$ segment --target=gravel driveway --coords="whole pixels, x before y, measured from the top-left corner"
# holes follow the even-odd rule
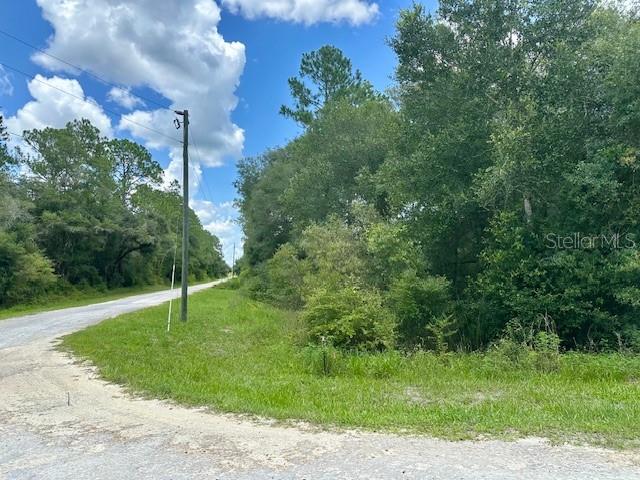
[[[589,447],[553,446],[541,439],[527,439],[515,442],[491,441],[469,442],[450,442],[423,437],[354,432],[328,432],[304,425],[286,427],[240,417],[181,407],[162,401],[133,398],[119,387],[100,381],[91,367],[78,365],[65,355],[53,349],[57,337],[119,314],[161,303],[169,298],[170,292],[157,292],[94,305],[74,308],[0,321],[0,478],[13,479],[306,479],[591,479],[640,480],[640,452],[616,452]],[[208,284],[192,289],[199,290],[213,285]]]

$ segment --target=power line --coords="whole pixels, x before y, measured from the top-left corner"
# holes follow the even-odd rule
[[[1,61],[0,65],[26,77],[36,81],[49,87],[82,101],[86,101],[86,99],[75,94],[67,91],[38,78],[35,76],[11,66]],[[150,131],[180,144],[183,142],[162,132],[130,119],[123,116],[119,113],[102,106],[100,106],[103,110],[116,116],[120,116],[121,120],[125,121]]]
[[[115,88],[123,88],[122,86],[109,81],[102,77],[93,73],[57,56],[53,55],[42,49],[10,33],[0,29],[0,34],[1,34],[9,38],[39,52],[44,55],[54,59],[83,73],[105,84]],[[154,100],[128,90],[130,94],[143,101],[150,103],[167,110],[173,111],[170,107],[162,104]]]
[[[25,138],[21,135],[10,131],[5,132],[8,133],[10,135],[24,139]]]

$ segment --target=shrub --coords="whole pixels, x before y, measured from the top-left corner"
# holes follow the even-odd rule
[[[509,319],[516,318],[524,322],[534,322],[547,315],[553,317],[557,332],[566,347],[584,347],[600,350],[617,349],[619,343],[615,334],[637,325],[640,314],[640,293],[636,287],[640,278],[640,255],[631,248],[611,248],[606,245],[596,245],[591,248],[557,248],[558,241],[547,233],[548,226],[527,225],[516,214],[501,214],[494,220],[488,231],[489,237],[480,256],[481,273],[468,285],[467,296],[469,302],[475,304],[478,315],[473,318],[480,334],[476,342],[478,347],[489,342],[503,329]]]
[[[431,343],[432,348],[439,354],[445,354],[449,349],[449,338],[456,334],[455,323],[452,315],[442,315],[426,326],[427,335],[428,339]]]
[[[443,317],[450,308],[451,302],[449,291],[449,283],[444,277],[432,277],[420,278],[413,272],[405,272],[399,278],[395,279],[386,297],[386,303],[398,319],[398,334],[402,342],[407,346],[423,345],[434,339],[433,332],[428,330],[434,328],[439,318]]]
[[[381,295],[376,291],[363,290],[356,287],[344,287],[336,289],[320,288],[312,293],[302,317],[308,326],[310,339],[317,343],[326,342],[338,348],[372,351],[380,351],[393,348],[395,341],[395,317],[383,304]]]
[[[274,256],[265,263],[241,274],[241,279],[245,290],[251,298],[267,302],[282,308],[296,310],[302,308],[304,304],[303,289],[303,281],[307,268],[307,263],[297,258],[297,250],[290,244],[285,244],[278,249]]]
[[[219,288],[230,290],[236,290],[240,289],[242,285],[241,280],[239,277],[234,277],[219,285]]]
[[[20,257],[17,263],[17,270],[14,276],[14,282],[8,293],[8,298],[17,303],[28,297],[36,298],[45,295],[50,288],[55,284],[56,280],[51,261],[39,253],[36,252],[32,253],[28,253]]]
[[[47,294],[55,285],[57,281],[51,261],[38,251],[28,252],[22,245],[18,244],[11,235],[0,232],[0,304],[8,304],[25,303]]]
[[[306,270],[306,263],[298,258],[297,250],[290,244],[284,244],[277,251],[272,258],[267,261],[266,268],[266,272],[269,289],[269,296],[274,304],[284,308],[296,310],[302,308],[304,304],[303,291],[303,280]]]
[[[420,249],[407,237],[405,225],[399,222],[387,222],[379,220],[366,226],[366,244],[367,262],[369,269],[369,281],[379,289],[388,289],[394,282],[399,277],[406,271],[416,271],[421,267]]]
[[[543,331],[532,325],[528,326],[516,320],[511,320],[505,328],[502,336],[490,348],[487,357],[488,361],[500,367],[515,366],[522,368],[533,368],[542,372],[549,372],[558,370],[560,366],[560,338],[553,330],[550,323],[545,323]]]
[[[341,288],[347,285],[362,285],[366,283],[367,269],[363,244],[354,231],[344,222],[333,216],[324,223],[311,225],[303,232],[300,245],[306,256],[310,265],[310,271],[305,280],[308,290],[312,291],[319,287],[328,288],[332,287]]]
[[[627,327],[620,337],[619,343],[621,343],[621,348],[619,348],[620,353],[627,352],[636,354],[640,353],[640,328],[634,327]]]
[[[241,273],[239,277],[241,285],[241,291],[254,300],[269,301],[268,294],[268,290],[269,286],[266,278],[265,265],[262,264],[246,270]]]
[[[548,331],[539,331],[534,338],[534,345],[536,368],[541,371],[548,372],[558,370],[560,365],[559,349],[560,345],[560,338],[556,333]]]

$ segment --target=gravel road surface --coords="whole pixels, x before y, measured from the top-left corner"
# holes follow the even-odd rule
[[[162,303],[169,298],[170,292],[157,292],[89,306],[73,308],[0,321],[0,479],[154,479],[308,479],[474,479],[590,479],[640,480],[640,452],[617,452],[590,447],[554,446],[542,439],[526,439],[514,442],[495,441],[451,442],[424,437],[355,432],[330,432],[303,425],[283,427],[268,422],[180,407],[167,402],[134,398],[119,387],[99,380],[91,367],[79,365],[66,355],[53,349],[58,337],[119,314]],[[194,291],[213,286],[207,284],[194,287]]]

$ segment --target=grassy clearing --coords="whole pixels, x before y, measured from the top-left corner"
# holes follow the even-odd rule
[[[322,350],[300,347],[301,331],[295,315],[249,300],[230,290],[214,289],[194,295],[190,305],[190,323],[175,323],[170,335],[165,332],[166,306],[159,307],[124,315],[66,337],[63,346],[96,364],[106,379],[128,386],[134,391],[161,398],[171,398],[184,404],[210,406],[221,411],[250,413],[280,419],[297,419],[319,424],[428,434],[451,439],[475,438],[481,435],[504,437],[531,435],[545,436],[558,441],[586,442],[617,447],[636,447],[640,435],[640,358],[631,356],[571,354],[562,355],[559,371],[548,373],[505,367],[490,356],[475,354],[454,354],[442,357],[426,353],[405,356],[395,353],[340,356],[329,357],[333,373],[324,376]]]

